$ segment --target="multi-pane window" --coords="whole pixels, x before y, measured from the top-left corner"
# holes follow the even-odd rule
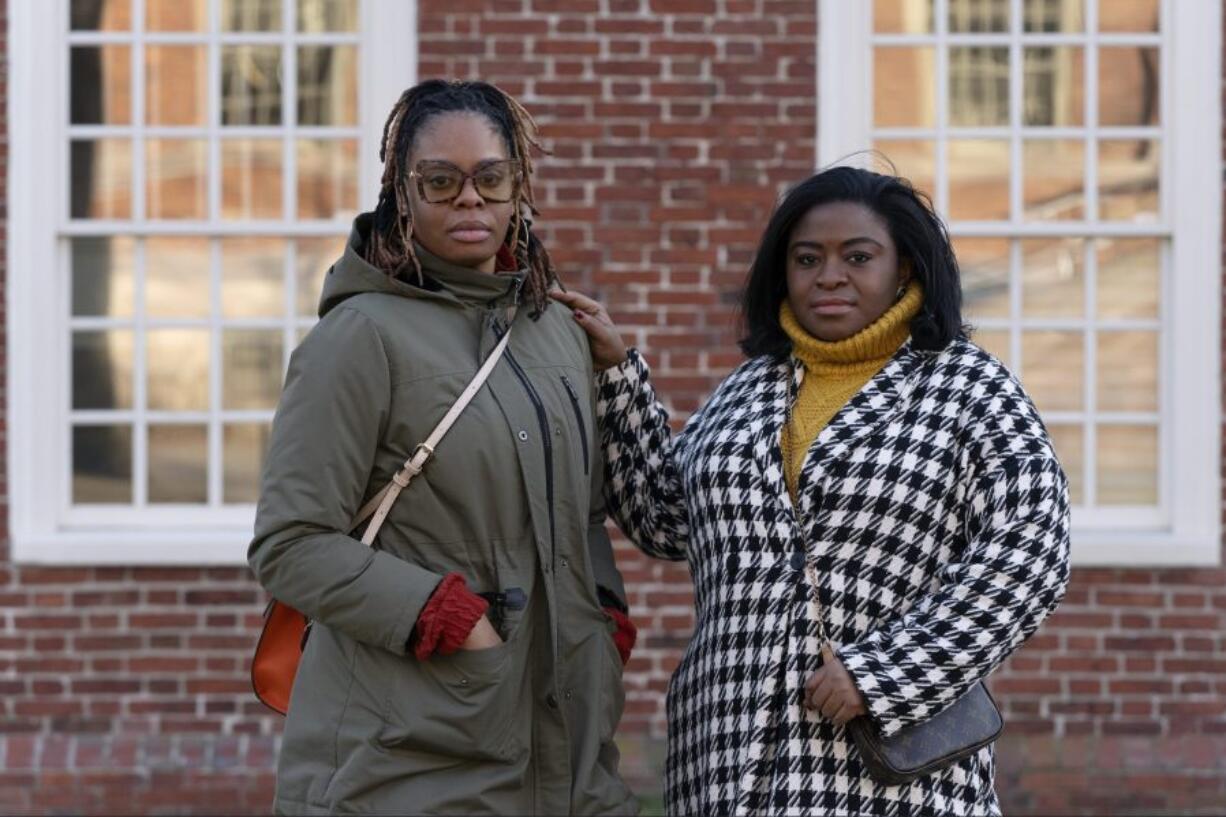
[[[1199,297],[1216,300],[1219,272],[1213,215],[1221,205],[1206,195],[1202,214],[1183,197],[1205,187],[1187,169],[1194,158],[1176,153],[1175,139],[1216,129],[1215,108],[1181,109],[1167,97],[1191,90],[1174,85],[1173,70],[1196,62],[1211,86],[1220,72],[1220,48],[1173,54],[1176,15],[1186,44],[1197,38],[1195,11],[1170,0],[873,0],[855,9],[824,3],[828,26],[862,27],[864,85],[835,90],[857,66],[848,59],[823,87],[841,95],[822,108],[830,115],[845,105],[827,138],[826,162],[868,146],[885,155],[899,173],[930,194],[949,226],[962,269],[966,315],[975,328],[974,338],[1018,374],[1042,413],[1071,482],[1074,518],[1081,528],[1168,531],[1178,528],[1183,496],[1202,491],[1203,484],[1184,489],[1188,427],[1177,418],[1193,402],[1204,419],[1213,413],[1186,367],[1205,358],[1202,347],[1183,349],[1197,280],[1209,286]],[[1204,168],[1219,166],[1221,147],[1205,140]],[[1205,265],[1176,270],[1174,248]],[[1211,366],[1200,375],[1216,383],[1219,372]],[[869,101],[856,102],[861,87]]]

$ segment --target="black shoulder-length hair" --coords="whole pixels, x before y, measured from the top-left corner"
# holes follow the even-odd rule
[[[896,246],[900,263],[909,262],[912,274],[921,282],[925,294],[920,312],[910,324],[913,347],[925,350],[938,350],[965,333],[961,312],[961,289],[959,269],[946,228],[933,209],[930,199],[902,178],[853,167],[840,166],[821,171],[792,188],[774,212],[763,233],[741,297],[740,311],[744,329],[740,347],[749,358],[762,355],[785,357],[793,345],[779,323],[780,306],[787,295],[787,251],[793,228],[814,207],[829,203],[846,202],[862,204],[882,218]]]

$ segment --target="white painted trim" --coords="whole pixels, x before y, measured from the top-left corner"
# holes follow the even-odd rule
[[[1159,505],[1152,508],[1086,508],[1073,511],[1075,564],[1152,565],[1216,565],[1221,563],[1221,390],[1222,194],[1221,126],[1222,4],[1163,0],[1163,34],[1094,34],[1096,3],[1089,3],[1086,32],[1068,35],[1020,34],[1023,45],[1086,44],[1089,109],[1084,127],[1049,129],[1040,137],[1161,138],[1163,142],[1163,221],[1145,225],[1096,221],[1096,142],[1091,138],[1086,158],[1088,218],[1085,222],[1051,223],[1022,222],[1019,216],[1000,222],[952,222],[951,235],[1019,238],[1053,236],[1170,238],[1169,256],[1165,258],[1160,357],[1164,376],[1158,413],[1093,414],[1093,394],[1085,412],[1063,412],[1059,419],[1084,421],[1092,416],[1090,446],[1094,427],[1133,420],[1151,424],[1160,420],[1162,453]],[[824,166],[870,146],[872,138],[1016,137],[1013,128],[946,128],[941,116],[933,128],[872,129],[872,42],[896,45],[988,44],[1014,45],[1018,31],[997,35],[950,35],[944,24],[947,0],[936,0],[934,32],[922,35],[873,35],[870,2],[819,0],[817,165]],[[1095,59],[1098,45],[1160,45],[1163,49],[1161,126],[1121,129],[1097,127]],[[941,209],[947,203],[942,151],[937,150],[936,200]],[[938,113],[948,92],[941,52],[937,53]],[[1096,329],[1155,328],[1153,321],[1127,325],[1098,321]],[[1016,330],[1022,323],[994,321],[993,327]],[[1024,138],[1041,136],[1036,128],[1021,128]],[[1013,125],[1018,123],[1016,86],[1013,90]]]
[[[288,237],[347,234],[348,221],[299,221],[292,217],[260,222],[145,222],[140,219],[144,190],[142,166],[134,167],[132,221],[69,220],[67,141],[72,137],[169,135],[209,137],[280,136],[291,130],[299,136],[359,137],[361,207],[373,204],[382,170],[377,157],[383,121],[400,93],[417,81],[417,0],[362,0],[359,34],[293,36],[294,43],[360,43],[360,126],[355,128],[301,128],[287,119],[286,128],[228,128],[220,135],[218,121],[194,128],[146,128],[142,122],[143,94],[133,101],[133,122],[126,126],[68,126],[68,43],[286,43],[286,34],[124,34],[67,32],[67,0],[53,3],[9,3],[9,129],[6,333],[7,458],[9,522],[13,562],[46,564],[242,564],[252,532],[254,505],[222,505],[218,482],[210,480],[210,505],[94,505],[69,507],[70,461],[69,419],[157,420],[158,412],[73,412],[69,400],[70,361],[69,326],[93,326],[94,318],[69,319],[68,263],[61,239],[72,236],[173,234],[210,236],[278,234]],[[269,412],[214,411],[177,419],[201,419],[210,425],[210,450],[217,455],[221,421],[268,418]],[[285,320],[269,321],[269,328],[286,328],[287,338],[312,322],[296,318],[291,287]],[[251,323],[220,320],[216,309],[198,325],[218,327]],[[220,191],[210,183],[210,215],[216,215]],[[296,75],[286,78],[292,103]],[[293,281],[292,257],[287,259],[287,281]],[[210,77],[210,96],[217,96],[216,77]],[[139,15],[144,4],[136,1],[133,14]]]

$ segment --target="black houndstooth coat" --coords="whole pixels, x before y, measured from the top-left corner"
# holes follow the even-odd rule
[[[606,490],[611,512],[630,539],[651,556],[688,561],[695,588],[696,630],[668,689],[669,746],[665,785],[670,814],[998,814],[992,747],[909,785],[884,786],[869,779],[845,730],[802,707],[803,682],[818,667],[817,592],[838,654],[865,697],[872,716],[887,736],[935,714],[1004,661],[1058,604],[1068,580],[1069,513],[1066,481],[1036,410],[1018,383],[999,362],[967,340],[956,340],[940,352],[917,351],[908,342],[832,420],[810,448],[799,479],[799,504],[811,527],[802,531],[785,486],[779,442],[790,378],[804,378],[800,361],[754,358],[735,370],[676,436],[650,384],[648,368],[638,353],[598,378],[598,407],[608,471]],[[804,571],[806,559],[816,567],[819,588],[811,587]]]

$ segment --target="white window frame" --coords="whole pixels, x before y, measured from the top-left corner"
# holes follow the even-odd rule
[[[68,0],[8,3],[9,117],[6,350],[8,502],[12,557],[15,562],[61,564],[242,564],[252,534],[254,504],[210,507],[70,508],[71,454],[68,436],[70,364],[68,263],[59,248],[67,223]],[[377,156],[384,118],[403,90],[417,81],[417,0],[361,0],[359,32],[351,38],[359,44],[359,205],[372,203],[383,170]],[[208,221],[135,223],[141,234],[264,235],[306,236],[348,234],[349,222],[299,222],[295,220],[228,222]],[[216,86],[217,46],[210,45],[210,86]],[[138,141],[143,99],[133,98],[133,118]],[[296,125],[287,113],[285,127],[269,135],[293,137]],[[134,196],[143,196],[142,170],[136,169]],[[293,0],[283,0],[287,22],[298,5]],[[106,221],[87,227],[102,235],[110,233]],[[221,362],[215,358],[211,370],[215,379]],[[292,190],[292,173],[286,173],[286,190]],[[252,41],[269,41],[269,35],[253,35]],[[286,327],[287,341],[292,341],[293,327]]]
[[[1160,442],[1161,515],[1138,509],[1073,511],[1072,558],[1075,565],[1172,566],[1219,565],[1222,557],[1221,524],[1221,329],[1219,304],[1222,296],[1222,141],[1221,132],[1222,10],[1221,2],[1163,2],[1161,115],[1163,146],[1163,225],[1171,240],[1167,269],[1177,272],[1164,281],[1159,364],[1167,374],[1159,400],[1162,431]],[[818,167],[846,161],[863,164],[867,159],[851,155],[869,149],[873,106],[872,1],[818,0]],[[951,235],[1017,237],[1061,235],[1092,236],[1130,235],[1129,225],[1098,224],[1078,229],[1012,220],[1002,231],[1002,222],[956,222],[949,224]],[[944,157],[937,151],[935,197],[939,205],[946,201]],[[948,0],[936,0],[937,32],[942,32]],[[1019,77],[1011,84],[1013,109],[1022,103]],[[1023,0],[1011,0],[1013,20],[1021,20]],[[938,56],[936,80],[939,88],[946,76]],[[1018,132],[1005,127],[1006,135],[1018,141]],[[1011,209],[1015,219],[1021,210],[1016,201]],[[1015,199],[1021,184],[1012,184]],[[904,44],[905,35],[890,36]]]

